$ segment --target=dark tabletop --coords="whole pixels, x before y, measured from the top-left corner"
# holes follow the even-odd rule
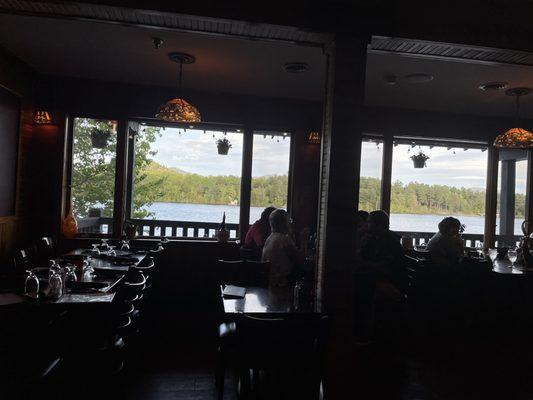
[[[302,289],[299,305],[295,307],[294,296],[294,287],[290,286],[285,288],[272,289],[260,287],[246,287],[246,293],[245,298],[233,299],[223,298],[223,305],[225,314],[238,314],[240,313],[266,315],[273,314],[278,316],[302,313],[322,314],[322,308],[319,302],[314,301],[313,297],[306,288]]]
[[[107,285],[99,289],[91,289],[90,291],[80,290],[73,290],[68,292],[58,299],[53,299],[47,298],[39,302],[45,304],[76,304],[80,305],[87,304],[94,304],[111,303],[115,296],[115,290],[117,286],[123,279],[130,267],[129,265],[117,265],[110,260],[102,258],[94,258],[90,257],[89,260],[91,265],[95,270],[97,274],[81,273],[77,269],[77,282],[95,282]],[[132,254],[125,252],[117,251],[117,256],[129,256],[134,257],[137,261],[132,265],[137,265],[146,257],[146,253]],[[90,255],[83,249],[77,249],[58,258],[61,259],[68,259],[72,256],[84,255],[85,256]]]
[[[497,259],[493,262],[493,266],[492,271],[498,274],[513,275],[533,275],[533,269],[531,268],[527,269],[523,266],[515,263],[515,267],[511,268],[511,262],[506,258],[502,260]]]

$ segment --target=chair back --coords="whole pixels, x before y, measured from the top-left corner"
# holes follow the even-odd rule
[[[15,252],[14,257],[14,264],[16,272],[22,273],[27,270],[32,268],[31,261],[31,253],[29,249],[20,249]]]
[[[223,284],[231,284],[241,286],[260,286],[264,287],[268,286],[268,279],[270,267],[270,262],[254,261],[249,260],[245,261],[240,260],[236,261],[218,260],[217,271],[218,283]]]
[[[241,246],[240,249],[240,254],[241,260],[246,261],[250,260],[253,261],[261,261],[262,251],[260,248],[256,247],[249,247]]]
[[[321,365],[321,359],[323,355],[327,324],[327,317],[321,316],[299,316],[284,318],[259,318],[248,315],[243,315],[237,321],[237,330],[240,354],[245,365],[251,368],[287,367],[292,368],[297,366],[314,369]]]

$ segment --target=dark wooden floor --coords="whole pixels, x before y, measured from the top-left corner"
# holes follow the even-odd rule
[[[528,333],[509,332],[509,336],[497,342],[486,341],[482,338],[463,340],[444,338],[419,346],[407,342],[388,345],[377,343],[356,345],[357,368],[353,372],[353,383],[357,399],[380,400],[533,400],[533,359]],[[109,381],[95,379],[90,375],[70,371],[43,394],[42,398],[67,399],[100,398],[158,400],[183,399],[209,400],[216,399],[214,383],[214,358],[215,346],[214,327],[210,318],[195,318],[169,313],[153,323],[144,338],[143,343],[122,375]],[[235,384],[229,375],[226,383],[225,400],[237,399]]]

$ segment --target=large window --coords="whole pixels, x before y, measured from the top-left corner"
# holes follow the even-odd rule
[[[456,216],[466,227],[465,234],[484,234],[485,195],[487,158],[487,153],[484,148],[467,144],[451,143],[443,146],[441,141],[435,143],[396,139],[393,154],[391,200],[391,229],[399,231],[416,232],[435,232],[439,221],[446,216]],[[429,157],[424,168],[415,168],[411,157],[422,152]]]
[[[362,140],[361,153],[360,178],[359,199],[358,210],[372,211],[380,209],[381,199],[381,184],[382,170],[383,148],[383,141],[378,138],[366,138]]]
[[[73,118],[73,134],[71,182],[72,210],[78,222],[79,230],[83,232],[104,233],[111,233],[114,204],[117,146],[117,121],[83,118]]]
[[[291,137],[287,131],[244,131],[238,126],[202,124],[196,126],[162,124],[140,121],[119,122],[110,120],[83,118],[74,118],[71,132],[72,157],[70,201],[81,234],[113,234],[117,236],[124,232],[113,232],[113,227],[134,224],[138,235],[198,238],[214,238],[225,216],[225,223],[231,238],[237,238],[240,232],[239,228],[255,221],[264,207],[271,206],[287,208],[288,204]],[[241,207],[250,208],[250,221],[241,221]],[[250,191],[249,196],[240,196],[243,187]],[[245,147],[251,150],[244,155]],[[251,189],[246,185],[251,179]],[[243,179],[243,171],[248,175]]]
[[[221,223],[224,213],[232,234],[235,238],[239,221],[243,134],[235,131],[208,130],[190,129],[173,127],[141,126],[135,138],[134,176],[131,214],[134,219],[190,222],[178,224],[158,224],[151,233],[149,224],[143,230],[143,234],[195,237],[212,237],[215,233],[215,226]],[[217,141],[228,139],[231,146],[225,155],[218,149]],[[203,225],[193,223],[214,223],[212,230]]]
[[[250,223],[256,221],[265,207],[272,206],[279,208],[287,208],[288,194],[288,179],[290,159],[290,135],[286,132],[271,132],[262,131],[254,133],[253,141],[251,202],[250,213]]]

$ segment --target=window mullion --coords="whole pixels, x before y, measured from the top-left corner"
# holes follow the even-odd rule
[[[251,192],[253,145],[253,129],[245,126],[243,140],[243,150],[241,183],[240,204],[239,233],[239,237],[243,240],[245,235],[248,230],[250,217]]]

